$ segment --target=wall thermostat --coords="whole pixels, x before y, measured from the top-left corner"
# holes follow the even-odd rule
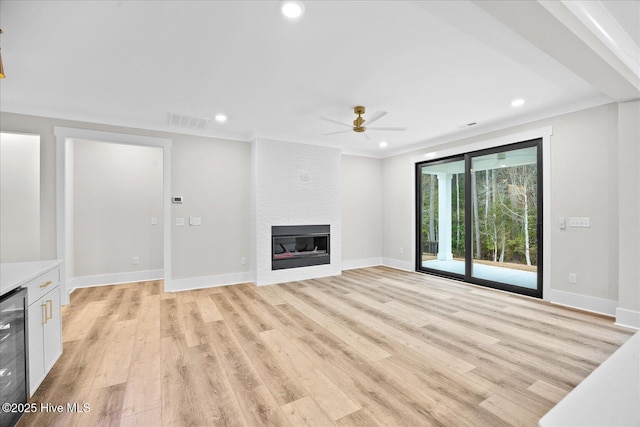
[[[172,199],[172,203],[176,204],[180,204],[183,203],[183,197],[181,196],[173,196]]]

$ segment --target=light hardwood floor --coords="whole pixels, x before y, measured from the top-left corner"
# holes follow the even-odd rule
[[[152,426],[257,426],[261,425],[378,426],[536,426],[538,419],[629,338],[633,332],[613,325],[613,319],[568,309],[527,298],[414,273],[379,267],[344,272],[343,276],[262,287],[247,284],[165,294],[160,281],[80,289],[71,294],[71,303],[63,308],[64,353],[31,401],[40,404],[89,403],[89,413],[36,413],[23,416],[20,426],[92,426],[97,425]]]

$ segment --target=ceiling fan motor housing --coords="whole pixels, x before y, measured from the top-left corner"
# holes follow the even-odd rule
[[[358,115],[358,117],[353,121],[354,129],[352,129],[356,132],[363,132],[367,129],[361,125],[363,125],[365,121],[361,116],[361,115],[365,113],[365,107],[363,106],[357,106],[355,107],[354,108],[354,113]]]

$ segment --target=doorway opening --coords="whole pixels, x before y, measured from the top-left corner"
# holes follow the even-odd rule
[[[40,136],[36,135],[5,132],[0,132],[0,263],[35,261],[41,258],[41,230],[40,155]]]
[[[147,277],[145,272],[129,272],[110,274],[87,275],[80,280],[73,280],[76,276],[75,255],[74,222],[74,192],[79,188],[74,186],[74,144],[85,144],[92,142],[104,148],[129,147],[135,151],[143,152],[145,148],[154,148],[161,151],[156,152],[156,161],[161,163],[157,178],[161,179],[161,205],[155,209],[160,214],[149,214],[148,225],[158,228],[158,238],[154,245],[161,247],[159,254],[153,255],[156,259],[156,266],[161,265],[161,269],[152,267],[150,275],[164,277],[166,287],[171,275],[170,180],[170,139],[67,128],[55,127],[56,144],[57,186],[57,248],[58,258],[65,260],[62,303],[68,303],[70,290],[77,286],[89,286],[108,283],[148,280],[155,277]],[[128,263],[134,265],[138,262],[144,267],[145,258],[152,255],[143,253],[138,256],[128,257]],[[93,268],[100,268],[104,266],[95,266],[96,259],[83,260],[84,266],[94,264]],[[114,189],[105,182],[102,191],[108,193]],[[91,222],[91,213],[84,215],[86,221]],[[124,206],[111,206],[115,210],[128,208]],[[85,197],[91,197],[91,191],[85,191]],[[105,206],[109,206],[108,200],[102,200]],[[144,149],[136,151],[136,147]],[[94,210],[94,214],[101,210]]]

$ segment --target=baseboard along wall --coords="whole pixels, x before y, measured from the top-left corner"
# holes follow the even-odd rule
[[[91,287],[105,285],[112,285],[116,284],[137,282],[155,280],[159,280],[164,278],[164,271],[161,269],[157,270],[151,270],[131,272],[99,275],[77,276],[70,279],[67,285],[69,292],[76,288]]]

